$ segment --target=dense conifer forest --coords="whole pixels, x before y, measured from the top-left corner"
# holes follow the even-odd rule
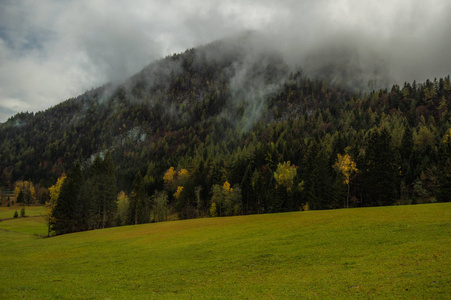
[[[7,190],[17,189],[18,193],[27,194],[27,202],[47,203],[50,212],[49,223],[56,234],[119,225],[208,216],[220,216],[318,209],[403,204],[451,200],[451,77],[429,79],[422,83],[413,82],[384,89],[373,89],[371,84],[355,81],[355,88],[314,77],[287,64],[280,55],[241,43],[219,41],[164,58],[151,64],[124,82],[106,84],[39,113],[19,113],[0,126],[0,186]],[[33,192],[25,186],[33,185]]]

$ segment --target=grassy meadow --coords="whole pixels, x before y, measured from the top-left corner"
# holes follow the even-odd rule
[[[21,209],[25,207],[25,215],[29,217],[41,216],[45,214],[45,210],[46,210],[44,206],[20,206],[16,205],[18,206],[6,207],[0,207],[0,220],[6,219],[13,218],[14,214],[15,210],[16,211],[20,214]]]
[[[33,218],[23,218],[23,229],[20,224],[8,225],[9,220],[0,222],[0,266],[1,274],[0,299],[151,299],[198,298],[215,299],[244,299],[318,299],[330,298],[337,299],[447,299],[451,298],[451,203],[333,210],[201,219],[119,227],[46,238],[35,236],[37,231],[46,233],[44,220],[33,225],[25,222]]]
[[[42,237],[48,234],[46,223],[43,217],[45,213],[45,206],[14,206],[12,207],[0,207],[0,230],[6,230],[15,232],[20,233],[24,233],[38,236]],[[13,218],[15,210],[17,211],[20,217],[20,212],[22,208],[25,208],[25,217]]]

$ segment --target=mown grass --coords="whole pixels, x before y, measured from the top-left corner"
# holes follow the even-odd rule
[[[9,207],[0,207],[0,220],[5,219],[13,218],[14,214],[15,210],[16,211],[20,214],[21,209],[25,207],[25,215],[28,216],[39,216],[44,215],[45,211],[46,210],[44,206],[13,206]]]
[[[0,207],[0,230],[6,230],[16,232],[23,233],[40,236],[42,237],[47,236],[48,232],[45,220],[43,216],[45,213],[45,206],[14,206],[12,207]],[[25,207],[25,213],[26,217],[13,218],[15,210],[20,214],[20,210]]]
[[[44,218],[40,216],[34,216],[36,217],[16,218],[8,220],[4,220],[0,222],[0,229],[5,230],[16,232],[29,234],[44,237],[48,235],[48,232],[46,222]]]
[[[42,238],[14,231],[0,231],[0,268],[2,272],[0,290],[0,298],[51,299],[146,299],[203,298],[214,299],[245,298],[258,299],[285,298],[289,299],[330,298],[337,299],[362,298],[449,299],[451,295],[451,203],[421,205],[334,210],[190,220],[105,229],[49,238]]]

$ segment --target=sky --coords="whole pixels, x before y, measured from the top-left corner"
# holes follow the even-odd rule
[[[35,112],[44,110],[60,102],[111,81],[120,81],[139,71],[154,60],[245,31],[252,30],[267,34],[272,47],[278,48],[284,55],[289,64],[304,66],[327,57],[342,59],[338,53],[345,48],[356,53],[361,68],[380,65],[394,83],[417,82],[449,75],[451,71],[451,1],[445,0],[367,0],[273,0],[210,0],[206,1],[182,0],[173,1],[169,0],[0,0],[0,122],[4,122],[13,115],[21,111]],[[315,58],[314,53],[325,54]]]

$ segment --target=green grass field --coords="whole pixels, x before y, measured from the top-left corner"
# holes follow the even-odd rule
[[[0,264],[1,274],[0,299],[172,299],[176,298],[207,299],[282,299],[451,299],[451,203],[438,204],[333,210],[189,220],[113,228],[72,234],[49,238],[41,238],[18,229],[0,230]]]
[[[20,210],[25,207],[25,215],[28,216],[39,216],[44,215],[45,211],[45,207],[43,206],[15,206],[11,207],[0,207],[0,220],[6,219],[13,218],[15,210],[20,214]]]

